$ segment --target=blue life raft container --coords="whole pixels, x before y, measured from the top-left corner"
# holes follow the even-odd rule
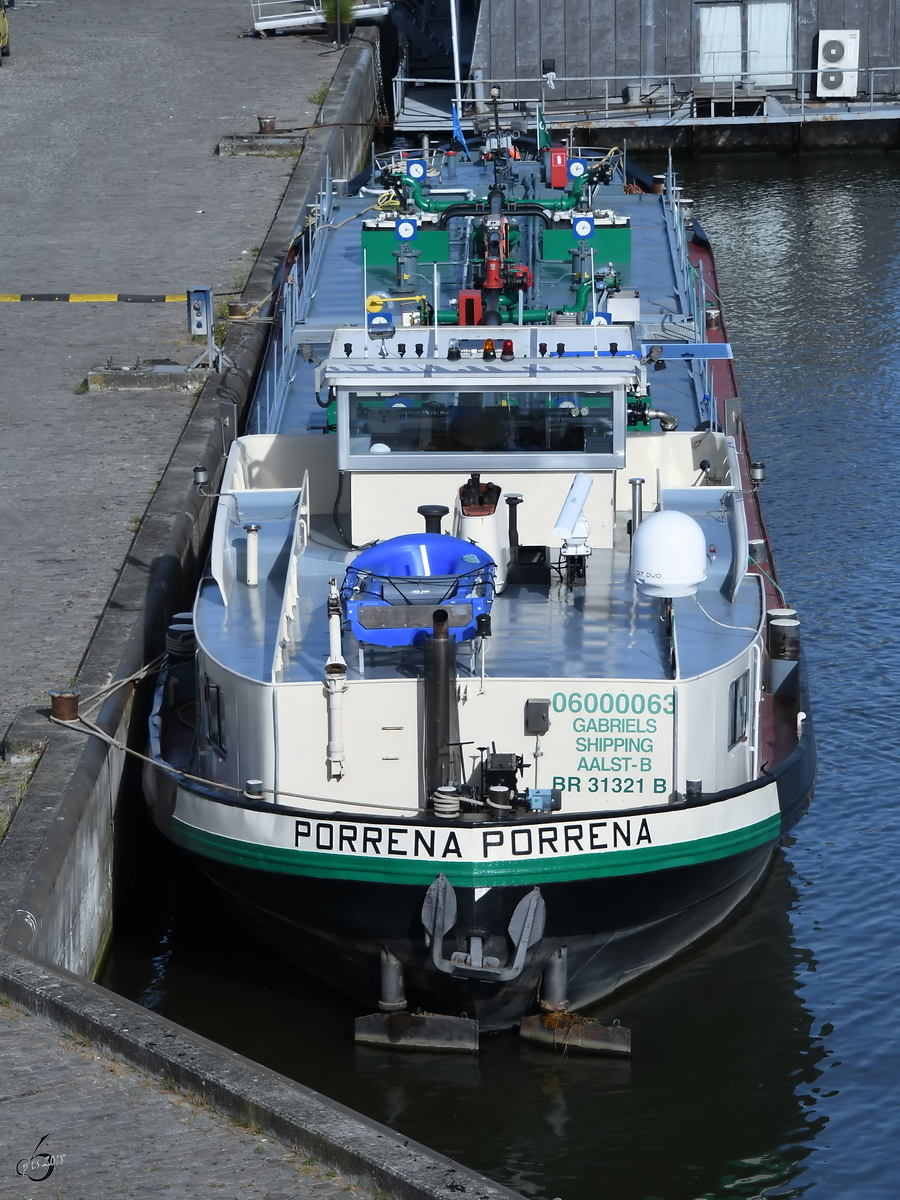
[[[400,535],[362,551],[347,570],[341,590],[344,613],[354,635],[360,643],[391,647],[421,644],[432,626],[435,608],[444,608],[449,614],[449,635],[458,641],[472,640],[476,636],[478,617],[490,612],[494,594],[495,563],[482,548],[456,537],[439,534],[423,533]]]

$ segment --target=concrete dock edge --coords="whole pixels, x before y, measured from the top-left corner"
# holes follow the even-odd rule
[[[518,1194],[360,1114],[71,973],[53,969],[30,958],[0,949],[0,994],[64,1030],[81,1036],[97,1047],[203,1101],[234,1119],[251,1125],[311,1155],[357,1183],[376,1188],[399,1200],[454,1200],[461,1196],[474,1200],[522,1200]]]

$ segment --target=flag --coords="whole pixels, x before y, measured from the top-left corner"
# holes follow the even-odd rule
[[[550,148],[551,140],[546,125],[542,108],[538,108],[537,115],[537,145],[539,151]]]
[[[452,117],[454,138],[460,143],[465,150],[467,156],[471,157],[463,132],[460,121],[458,109],[456,104],[452,104]]]

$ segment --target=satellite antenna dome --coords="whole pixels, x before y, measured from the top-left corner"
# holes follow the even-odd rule
[[[633,536],[631,577],[643,596],[672,598],[694,595],[707,576],[707,551],[706,538],[700,524],[687,514],[673,510],[665,510],[647,515]]]

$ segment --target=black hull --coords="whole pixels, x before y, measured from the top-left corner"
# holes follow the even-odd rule
[[[380,953],[386,947],[402,961],[409,1007],[476,1018],[483,1030],[508,1028],[537,1007],[541,977],[549,957],[565,945],[568,957],[567,996],[570,1009],[584,1008],[665,962],[720,925],[744,903],[763,878],[775,847],[806,811],[814,790],[817,759],[812,721],[807,721],[794,752],[776,769],[750,784],[699,799],[696,806],[712,806],[776,783],[780,816],[773,838],[742,852],[666,869],[541,883],[540,890],[547,911],[543,935],[528,953],[522,972],[508,983],[487,982],[438,970],[431,958],[421,917],[427,885],[326,878],[227,862],[188,850],[240,918],[275,950],[327,984],[337,988],[375,1012],[380,996]],[[484,936],[484,953],[506,962],[511,948],[506,933],[515,907],[532,889],[528,886],[455,887],[457,918],[443,942],[443,959],[466,947],[455,931]],[[295,810],[224,797],[213,789],[186,783],[162,762],[145,770],[145,787],[153,819],[162,832],[174,840],[172,826],[179,787],[222,807],[298,815]],[[807,699],[805,671],[801,678],[801,704]]]
[[[381,946],[389,947],[403,963],[410,1007],[474,1017],[482,1030],[506,1028],[536,1009],[541,974],[549,954],[565,944],[568,951],[568,999],[572,1009],[581,1009],[605,997],[633,979],[657,967],[721,924],[748,898],[765,874],[775,842],[733,858],[648,875],[549,885],[542,889],[548,911],[545,934],[518,979],[501,986],[444,974],[433,965],[425,945],[420,915],[425,889],[381,884],[352,884],[297,877],[273,876],[197,859],[202,870],[223,891],[241,920],[279,953],[373,1011],[378,1011]],[[505,929],[514,908],[528,889],[496,888],[479,903],[476,923],[473,890],[456,888],[461,924],[468,928]],[[466,946],[449,934],[444,943],[445,956]],[[287,913],[305,913],[308,924],[292,919]],[[506,956],[506,942],[494,948]]]

